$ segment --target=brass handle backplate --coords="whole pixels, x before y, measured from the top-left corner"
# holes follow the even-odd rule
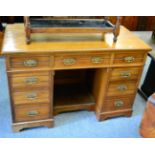
[[[117,107],[122,107],[124,104],[124,102],[120,100],[116,100],[118,101],[115,101],[114,105]]]
[[[128,63],[134,62],[135,58],[132,56],[127,56],[129,57],[124,57],[124,61]]]
[[[117,88],[117,90],[122,91],[122,92],[127,90],[127,86],[125,85],[119,85]]]
[[[63,59],[64,66],[65,65],[74,65],[76,62],[76,58],[67,58]]]
[[[23,63],[25,67],[33,67],[37,66],[38,63],[37,60],[29,59],[30,60],[25,60]]]
[[[36,99],[37,97],[37,93],[35,92],[31,92],[33,93],[29,93],[26,95],[27,99],[32,100]]]
[[[38,82],[38,78],[36,77],[29,77],[25,79],[26,84],[33,85],[31,84],[36,84]]]
[[[27,114],[27,115],[32,117],[35,116],[39,115],[39,112],[34,110],[35,111],[29,111]]]
[[[129,78],[131,75],[132,74],[128,71],[122,71],[121,73],[120,71],[120,76],[124,78]]]
[[[92,63],[95,64],[99,64],[103,62],[103,58],[99,57],[92,57],[91,60]]]

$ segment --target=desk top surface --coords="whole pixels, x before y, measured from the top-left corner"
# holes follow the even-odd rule
[[[5,33],[2,50],[2,54],[16,54],[21,53],[22,54],[29,53],[27,54],[34,53],[48,53],[69,52],[80,52],[103,51],[128,50],[140,50],[138,51],[143,50],[150,51],[151,49],[152,48],[134,34],[125,28],[126,27],[121,26],[120,33],[120,34],[116,43],[113,42],[113,34],[111,33],[107,33],[106,32],[104,42],[101,38],[101,34],[74,34],[76,35],[70,34],[32,34],[31,40],[32,40],[31,44],[27,45],[26,42],[26,38],[25,34],[24,25],[22,24],[11,24],[6,27]]]

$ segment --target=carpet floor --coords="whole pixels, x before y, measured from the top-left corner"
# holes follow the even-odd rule
[[[6,75],[4,58],[0,58],[0,138],[137,138],[141,137],[139,133],[139,127],[141,119],[144,109],[146,102],[137,94],[134,104],[132,117],[120,117],[109,119],[105,121],[99,122],[96,119],[94,112],[82,111],[65,113],[57,115],[55,118],[55,127],[49,129],[45,127],[40,127],[23,130],[22,132],[17,133],[13,133],[11,127],[11,122],[10,101],[9,97],[7,80]]]

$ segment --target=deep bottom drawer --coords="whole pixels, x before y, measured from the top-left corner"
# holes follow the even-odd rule
[[[119,110],[128,109],[132,108],[133,102],[133,97],[135,96],[129,95],[131,96],[123,97],[116,97],[118,96],[111,98],[107,98],[105,102],[104,103],[102,111],[104,112],[107,111],[115,111]]]
[[[17,106],[15,108],[15,122],[27,121],[31,121],[43,119],[48,119],[50,115],[50,105],[48,104],[40,104],[34,105],[36,104],[32,104],[30,105],[25,105],[27,106],[23,105]]]

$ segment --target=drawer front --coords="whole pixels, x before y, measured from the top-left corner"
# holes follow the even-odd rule
[[[116,68],[112,69],[111,78],[110,79],[111,81],[120,80],[133,80],[138,79],[139,75],[141,72],[142,68],[140,66],[139,68],[134,67],[132,68]]]
[[[108,97],[104,103],[102,111],[104,112],[105,111],[114,111],[126,109],[132,108],[133,102],[132,103],[133,96],[121,97],[117,97],[117,96],[115,97],[109,98]]]
[[[10,76],[11,81],[11,85],[13,89],[17,89],[18,91],[18,89],[25,88],[26,90],[26,88],[30,89],[41,87],[49,87],[49,83],[50,79],[49,72],[40,72],[42,73],[35,72],[37,73],[33,72],[28,72],[30,73],[12,73]]]
[[[49,67],[50,65],[50,58],[52,57],[48,56],[23,56],[21,57],[11,57],[9,61],[9,64],[10,68],[15,69],[25,69],[40,68]]]
[[[99,55],[95,54],[97,55],[79,55],[57,56],[55,58],[55,68],[57,69],[74,68],[93,67],[99,67],[106,66],[110,64],[110,54],[105,54]]]
[[[48,102],[49,104],[50,100],[50,94],[48,90],[41,90],[43,91],[39,90],[41,91],[36,90],[36,91],[34,90],[32,91],[17,92],[13,92],[12,95],[13,101],[15,105],[27,104],[36,103],[36,104],[39,103],[46,103]]]
[[[50,114],[50,106],[47,104],[41,104],[37,105],[24,105],[16,106],[14,110],[15,122],[27,121],[31,121],[45,119],[49,118]]]
[[[134,94],[136,89],[137,89],[137,82],[135,81],[122,81],[120,82],[110,82],[107,95],[110,96],[116,96],[123,95]]]
[[[145,56],[145,53],[140,53],[136,52],[138,53],[121,53],[115,54],[114,61],[113,63],[116,64],[143,64]]]

